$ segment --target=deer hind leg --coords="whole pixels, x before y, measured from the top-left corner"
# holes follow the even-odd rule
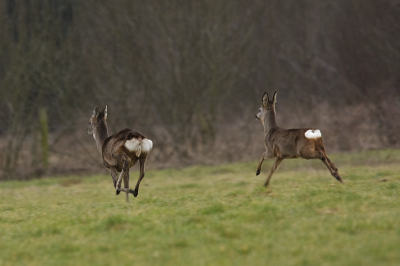
[[[332,176],[336,178],[340,183],[344,183],[338,172],[338,170],[335,166],[325,154],[321,159],[325,165],[326,165]]]
[[[267,151],[263,153],[261,157],[261,159],[259,163],[257,168],[256,175],[257,176],[259,175],[261,171],[261,167],[263,163],[264,159],[272,158],[274,157],[273,154],[272,154],[268,151]]]
[[[279,165],[283,160],[283,158],[276,158],[275,162],[274,163],[271,168],[271,171],[264,185],[266,187],[268,187],[270,180],[273,174],[276,170]]]
[[[134,191],[133,189],[132,194],[135,196],[133,197],[137,197],[139,189],[140,182],[141,182],[144,177],[145,173],[145,169],[146,157],[141,157],[140,159],[139,157],[140,171],[139,178],[136,185]]]

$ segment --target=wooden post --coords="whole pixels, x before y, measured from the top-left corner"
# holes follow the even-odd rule
[[[41,108],[39,111],[39,122],[40,130],[41,142],[42,160],[42,164],[44,168],[47,168],[49,164],[49,155],[48,148],[49,150],[48,143],[48,121],[47,112],[45,108]]]

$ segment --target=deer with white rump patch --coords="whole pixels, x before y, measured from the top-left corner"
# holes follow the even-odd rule
[[[275,106],[277,93],[275,92],[271,100],[269,98],[267,93],[265,92],[262,98],[262,104],[256,116],[257,119],[261,121],[264,127],[266,152],[262,154],[261,159],[257,168],[256,175],[260,174],[262,164],[264,159],[273,158],[277,158],[273,164],[269,175],[264,185],[267,187],[273,174],[276,170],[279,164],[285,159],[296,158],[300,157],[306,159],[321,159],[330,172],[332,176],[336,178],[340,183],[344,183],[338,172],[338,170],[328,157],[325,150],[322,139],[320,130],[314,128],[292,129],[287,130],[279,127],[276,122],[276,117]]]
[[[87,129],[88,134],[93,135],[96,142],[97,147],[103,158],[103,165],[110,170],[111,175],[117,196],[121,191],[126,192],[126,200],[129,201],[129,193],[131,193],[137,198],[140,183],[145,174],[145,165],[147,157],[153,146],[152,140],[148,139],[142,134],[136,131],[128,129],[123,130],[112,136],[108,136],[108,130],[106,121],[107,117],[107,105],[102,111],[96,106],[89,121],[89,125]],[[129,188],[129,169],[137,163],[139,160],[140,168],[140,172],[138,181],[134,190]],[[124,188],[121,188],[121,180],[124,179]]]

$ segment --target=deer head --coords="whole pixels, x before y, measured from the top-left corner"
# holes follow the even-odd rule
[[[89,121],[89,124],[87,130],[88,134],[95,134],[95,130],[101,123],[105,123],[107,118],[107,105],[101,112],[98,106],[96,106]]]
[[[262,98],[262,104],[260,108],[259,107],[259,111],[256,115],[256,118],[264,123],[266,114],[270,112],[275,112],[275,106],[277,93],[275,92],[273,95],[272,99],[270,101],[268,94],[265,92]]]

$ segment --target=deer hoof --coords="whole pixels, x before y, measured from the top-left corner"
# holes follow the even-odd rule
[[[260,170],[257,170],[256,175],[257,176],[260,174]]]
[[[340,183],[344,183],[344,182],[341,178],[340,176],[335,176],[335,177]]]
[[[119,195],[120,194],[120,190],[118,189],[116,189],[116,195]]]
[[[129,193],[131,193],[135,196],[133,197],[137,197],[138,193],[138,190],[137,189],[133,190],[131,189],[130,188]]]

